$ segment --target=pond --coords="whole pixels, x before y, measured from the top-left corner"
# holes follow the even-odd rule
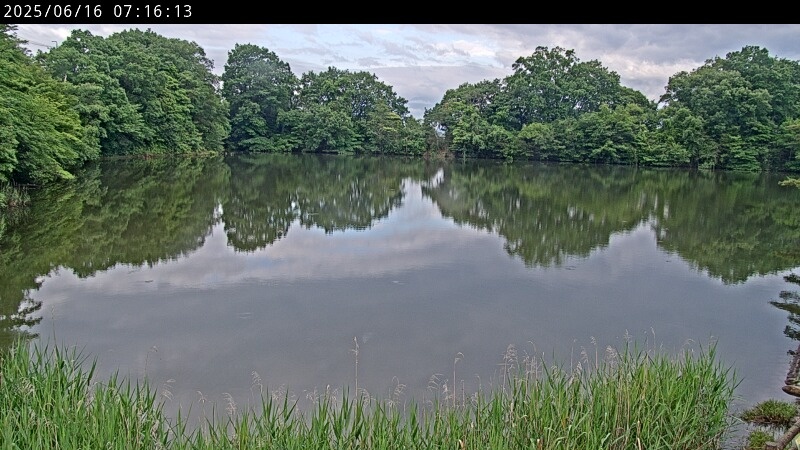
[[[233,155],[200,159],[109,160],[88,168],[75,183],[33,192],[31,209],[6,218],[0,245],[0,313],[4,335],[29,333],[44,341],[77,347],[98,362],[98,380],[114,372],[149,381],[163,397],[168,411],[251,405],[258,390],[305,400],[325,392],[360,389],[376,397],[405,401],[467,393],[498,383],[504,366],[534,356],[572,367],[602,358],[608,346],[636,345],[670,352],[716,345],[721,363],[732,366],[741,380],[737,393],[745,405],[770,398],[791,399],[781,391],[800,323],[800,305],[780,298],[781,291],[799,288],[783,279],[800,265],[798,190],[779,186],[780,175],[726,173],[487,161],[435,161],[308,155]]]

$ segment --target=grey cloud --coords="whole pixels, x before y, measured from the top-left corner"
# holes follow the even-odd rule
[[[393,67],[375,68],[374,72],[386,83],[392,85],[397,93],[408,100],[408,107],[414,117],[421,119],[425,108],[432,108],[443,96],[446,91],[467,82],[473,83],[487,79],[500,78],[510,74],[510,69],[505,69],[476,65],[467,65],[465,66],[435,66],[413,67]]]
[[[376,58],[372,57],[367,57],[363,58],[356,59],[356,63],[361,66],[366,67],[380,66],[380,61]]]
[[[413,46],[402,45],[387,41],[383,41],[382,45],[386,50],[388,55],[392,55],[396,57],[400,60],[410,62],[419,60],[419,55]]]
[[[464,83],[507,76],[516,58],[530,55],[539,46],[573,48],[581,61],[598,60],[607,68],[619,74],[623,85],[639,90],[654,101],[661,95],[670,77],[681,70],[692,70],[711,58],[739,50],[746,45],[757,45],[768,49],[773,56],[800,60],[800,47],[796,45],[800,32],[800,25],[745,24],[442,24],[404,25],[396,29],[405,37],[401,43],[351,25],[338,30],[351,34],[346,45],[350,47],[358,40],[365,41],[373,54],[344,57],[336,46],[320,38],[317,25],[115,25],[24,25],[19,26],[18,37],[45,45],[30,45],[31,51],[44,50],[50,42],[63,40],[72,29],[87,29],[96,34],[104,35],[130,28],[150,28],[162,35],[196,41],[215,63],[215,72],[221,73],[229,51],[237,43],[251,43],[269,48],[290,64],[297,75],[310,70],[324,70],[329,65],[360,71],[390,61],[398,67],[375,67],[375,72],[409,102],[415,116],[439,101],[446,90]],[[468,52],[453,45],[453,39],[479,43],[496,52],[492,62],[482,65],[475,64]],[[278,31],[288,29],[295,33],[296,45],[278,41]],[[420,67],[420,64],[439,65],[446,56],[452,65],[454,60],[464,61],[462,66]]]

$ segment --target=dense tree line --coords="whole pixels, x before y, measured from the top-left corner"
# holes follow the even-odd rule
[[[211,71],[214,66],[197,44],[177,39],[169,39],[150,31],[129,30],[103,38],[77,29],[60,45],[34,57],[22,49],[22,42],[17,39],[14,25],[0,25],[0,166],[0,188],[10,182],[41,185],[74,177],[74,171],[86,162],[102,156],[128,154],[180,154],[222,150],[230,129],[227,106],[219,93],[219,79]]]
[[[265,48],[249,44],[237,45],[229,54],[223,77],[223,95],[230,105],[230,115],[232,127],[229,145],[232,149],[252,151],[290,151],[352,153],[421,154],[425,151],[426,134],[421,121],[412,118],[406,106],[407,101],[395,93],[393,89],[368,72],[352,72],[331,67],[321,73],[307,72],[298,79],[291,71],[289,64],[284,62],[274,53]]]
[[[99,143],[94,135],[82,124],[77,110],[80,106],[77,98],[71,94],[69,85],[58,82],[32,61],[20,47],[12,26],[0,24],[0,109],[0,183],[11,181],[41,183],[74,177],[70,171],[85,161],[96,157],[99,153]]]
[[[134,29],[102,37],[77,29],[59,46],[33,56],[24,51],[12,25],[1,25],[0,42],[0,188],[10,182],[40,184],[71,178],[75,167],[104,155],[181,154],[224,150],[263,152],[315,152],[422,155],[436,151],[456,156],[744,170],[800,170],[800,62],[772,57],[765,48],[750,47],[708,60],[702,67],[672,76],[659,102],[650,101],[641,93],[621,85],[619,75],[595,61],[581,61],[571,49],[541,47],[512,64],[513,73],[504,78],[464,84],[450,91],[420,119],[410,116],[405,100],[372,73],[337,69],[304,73],[298,78],[274,52],[252,44],[238,45],[229,52],[222,76],[212,74],[213,64],[198,44]]]
[[[71,92],[78,100],[77,110],[84,124],[99,139],[103,154],[155,153],[160,154],[190,153],[204,150],[221,151],[229,130],[227,108],[218,93],[220,80],[211,72],[213,64],[197,44],[183,40],[166,38],[151,31],[130,30],[113,34],[106,38],[94,36],[87,31],[75,30],[64,42],[46,53],[40,53],[37,58],[43,68],[56,79],[67,83]]]
[[[581,62],[570,49],[540,47],[529,57],[519,58],[513,66],[514,73],[504,79],[463,85],[448,91],[442,100],[425,114],[426,123],[443,131],[449,148],[457,154],[493,157],[521,157],[544,160],[746,170],[797,170],[800,144],[800,68],[799,62],[771,57],[766,49],[748,46],[723,58],[717,57],[691,72],[681,72],[671,77],[665,93],[658,103],[650,102],[640,93],[620,85],[618,75],[601,66],[598,61]]]

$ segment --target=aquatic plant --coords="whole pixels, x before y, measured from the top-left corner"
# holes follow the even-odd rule
[[[113,376],[101,383],[93,379],[95,364],[79,352],[21,340],[0,356],[0,441],[8,448],[245,449],[258,448],[309,449],[619,449],[668,448],[676,450],[719,449],[734,419],[728,412],[737,381],[734,372],[717,361],[714,347],[697,351],[686,349],[673,356],[654,350],[641,350],[631,343],[620,350],[610,347],[591,358],[586,351],[572,368],[549,363],[540,357],[517,358],[516,352],[506,352],[503,383],[488,390],[457,398],[445,396],[422,404],[374,398],[365,392],[329,391],[315,397],[315,407],[301,411],[286,392],[281,396],[264,389],[257,374],[252,376],[262,402],[255,408],[238,408],[230,397],[224,414],[213,408],[204,425],[189,431],[185,418],[166,418],[159,396],[144,383]]]

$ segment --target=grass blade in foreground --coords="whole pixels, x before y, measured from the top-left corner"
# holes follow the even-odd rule
[[[672,356],[654,351],[641,351],[630,345],[619,352],[609,346],[604,357],[591,361],[584,351],[582,361],[568,370],[532,357],[509,365],[504,385],[485,392],[478,392],[457,402],[447,399],[422,406],[414,404],[402,405],[365,396],[353,398],[345,392],[340,398],[322,396],[311,410],[301,411],[287,397],[280,401],[265,393],[260,408],[217,416],[195,431],[187,434],[185,423],[165,417],[156,395],[146,384],[114,377],[100,384],[93,380],[94,365],[78,353],[20,342],[0,356],[0,439],[3,449],[95,448],[160,449],[571,449],[718,449],[732,424],[729,408],[737,381],[731,370],[718,363],[714,348]]]

